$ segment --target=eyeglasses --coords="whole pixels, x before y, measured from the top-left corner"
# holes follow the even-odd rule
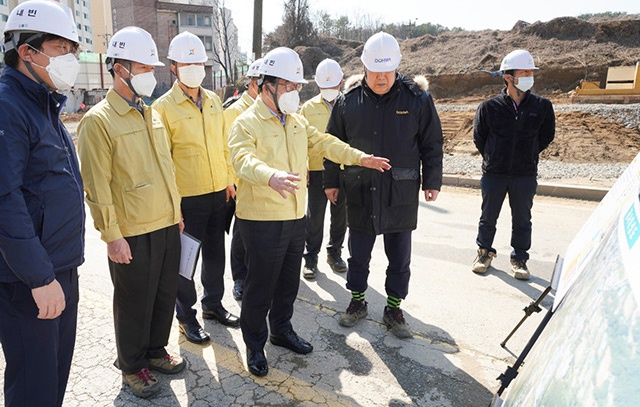
[[[51,41],[46,41],[45,43],[58,50],[63,54],[67,54],[69,53],[73,54],[77,56],[79,49],[78,45],[74,43],[68,41],[60,40],[55,40]]]
[[[295,91],[300,91],[302,87],[302,83],[295,83],[287,81],[282,82],[280,81],[279,80],[278,85],[279,86],[284,86],[286,91],[288,92]]]

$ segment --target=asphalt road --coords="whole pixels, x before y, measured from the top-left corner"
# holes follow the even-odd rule
[[[495,243],[498,255],[491,270],[484,276],[474,275],[469,268],[475,256],[475,237],[480,208],[479,191],[445,187],[435,204],[421,203],[418,228],[413,235],[412,277],[409,296],[401,305],[414,333],[414,339],[400,340],[388,333],[382,321],[382,311],[385,304],[384,277],[386,262],[381,238],[377,241],[371,265],[370,287],[366,294],[369,305],[369,316],[352,329],[338,326],[337,313],[346,309],[350,295],[344,286],[345,275],[334,274],[321,259],[321,275],[313,282],[302,280],[293,322],[297,333],[312,342],[316,349],[305,357],[268,344],[266,350],[271,372],[264,379],[251,376],[244,365],[245,349],[239,330],[230,329],[211,321],[205,321],[204,326],[212,335],[212,342],[205,346],[192,345],[181,338],[174,322],[168,351],[181,354],[190,364],[185,371],[175,376],[159,375],[166,387],[151,400],[139,400],[121,385],[120,373],[112,366],[115,350],[111,308],[112,288],[106,263],[106,247],[88,221],[86,262],[81,269],[81,297],[77,346],[64,406],[314,406],[446,406],[461,407],[487,406],[500,383],[495,378],[512,364],[541,319],[542,314],[533,314],[503,349],[498,345],[522,317],[524,307],[540,295],[550,280],[556,256],[562,252],[598,203],[536,196],[533,215],[534,233],[529,266],[533,276],[529,282],[517,281],[508,274],[510,221],[508,203],[504,206]],[[224,306],[238,314],[241,306],[230,296],[231,278],[228,272]],[[552,299],[550,295],[541,304],[546,308],[551,307]],[[0,370],[4,370],[4,361],[0,355]]]

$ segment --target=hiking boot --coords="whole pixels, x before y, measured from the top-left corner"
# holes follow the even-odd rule
[[[160,383],[151,373],[148,368],[144,368],[137,372],[132,374],[122,373],[123,382],[130,387],[134,395],[142,398],[146,398],[160,391]]]
[[[327,253],[327,262],[331,268],[335,273],[343,273],[347,271],[347,265],[341,257],[341,253],[335,252],[337,253]]]
[[[172,356],[167,354],[160,358],[152,358],[148,359],[149,369],[162,373],[167,374],[176,374],[182,371],[186,366],[186,361],[179,356]]]
[[[511,270],[515,278],[521,280],[530,280],[530,274],[526,264],[526,260],[520,259],[515,259],[511,258]]]
[[[367,302],[363,300],[364,301],[358,301],[352,299],[346,311],[346,312],[339,314],[339,324],[346,327],[350,327],[355,326],[360,319],[364,318],[368,315]]]
[[[491,264],[493,258],[497,257],[496,253],[495,253],[487,249],[478,248],[477,252],[477,256],[472,265],[472,270],[474,273],[481,274],[485,273],[489,268]]]
[[[312,280],[316,278],[317,274],[319,273],[319,269],[317,267],[317,258],[315,261],[309,260],[305,260],[305,264],[303,270],[303,277],[308,280]]]
[[[390,308],[386,305],[385,307],[383,315],[383,320],[390,330],[396,337],[401,338],[411,338],[412,334],[407,323],[404,318],[402,310],[399,308]]]

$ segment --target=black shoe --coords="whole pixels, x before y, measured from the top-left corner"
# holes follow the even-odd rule
[[[235,300],[240,301],[242,300],[244,285],[244,280],[235,280],[234,282],[234,286],[232,292],[233,296]]]
[[[302,273],[304,278],[308,280],[312,280],[316,278],[317,274],[319,274],[319,270],[317,267],[317,263],[311,262],[307,262],[304,267]]]
[[[261,377],[266,376],[269,370],[267,361],[263,350],[256,351],[247,349],[247,365],[250,372],[254,375]]]
[[[236,328],[240,326],[240,318],[232,314],[225,309],[221,305],[213,310],[203,310],[202,314],[204,319],[214,319],[225,326],[232,327]]]
[[[337,273],[345,273],[348,269],[347,265],[341,257],[340,253],[327,253],[327,262],[333,271]]]
[[[179,330],[189,342],[200,344],[210,341],[210,336],[197,322],[191,323],[179,324]]]
[[[308,354],[313,350],[313,346],[309,343],[296,334],[293,330],[290,330],[280,335],[270,334],[270,341],[273,345],[287,348],[297,353],[302,354]]]

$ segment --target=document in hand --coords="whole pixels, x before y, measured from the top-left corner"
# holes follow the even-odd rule
[[[181,256],[179,274],[188,280],[192,280],[199,257],[201,242],[192,236],[184,232],[181,235]]]

